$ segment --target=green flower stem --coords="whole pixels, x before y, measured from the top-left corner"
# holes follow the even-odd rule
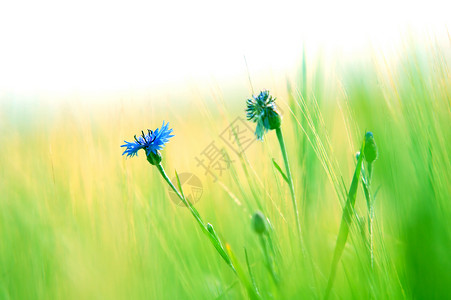
[[[163,178],[169,185],[171,188],[177,195],[184,204],[190,211],[200,226],[204,234],[208,237],[210,241],[221,256],[224,260],[232,269],[236,273],[235,267],[233,265],[218,236],[214,230],[213,226],[210,224],[206,225],[200,216],[198,212],[190,202],[184,195],[182,190],[179,192],[173,184],[165,172],[163,167],[161,164],[155,165]]]
[[[168,183],[171,188],[177,195],[186,207],[190,209],[191,212],[197,221],[201,226],[202,228],[206,229],[206,227],[199,214],[190,203],[189,204],[186,198],[178,191],[169,178],[165,172],[164,169],[161,164],[155,165],[162,176],[164,180]]]
[[[304,253],[304,248],[303,241],[301,233],[301,228],[298,209],[295,194],[293,182],[290,170],[287,154],[285,146],[284,140],[280,126],[279,128],[275,129],[280,146],[285,165],[286,173],[287,178],[290,189],[291,196],[296,223],[297,231],[301,245],[302,250]]]
[[[261,298],[256,288],[252,285],[249,282],[241,270],[236,258],[233,257],[230,246],[226,243],[227,251],[225,250],[223,245],[219,237],[213,227],[210,223],[205,224],[201,218],[199,213],[186,197],[185,197],[179,181],[177,176],[180,192],[177,189],[173,184],[165,172],[163,167],[161,164],[155,165],[163,178],[169,185],[173,191],[177,194],[180,199],[190,211],[200,226],[203,232],[209,239],[212,244],[220,255],[224,260],[231,268],[235,274],[246,288],[249,294],[250,299],[261,299]]]
[[[369,226],[370,244],[370,252],[371,268],[374,269],[374,248],[373,227],[374,213],[374,209],[372,205],[371,206],[369,214]]]
[[[362,185],[364,190],[364,194],[367,202],[368,216],[368,221],[369,239],[369,243],[370,259],[371,267],[373,270],[374,264],[374,258],[373,229],[374,211],[372,195],[371,191],[370,180],[371,173],[367,173],[369,174],[362,174]],[[365,180],[365,175],[367,175]],[[371,165],[370,163],[369,166]]]
[[[161,164],[155,165],[163,178],[169,185],[171,188],[190,211],[200,226],[203,232],[209,239],[212,244],[220,255],[224,260],[231,268],[235,274],[246,288],[249,294],[250,299],[262,299],[259,295],[257,290],[252,286],[244,275],[237,261],[233,256],[230,246],[226,243],[227,251],[225,250],[223,245],[219,237],[213,227],[210,223],[205,224],[201,218],[198,212],[186,197],[185,197],[179,181],[177,173],[176,173],[180,191],[180,193],[177,189],[173,184],[165,172],[163,167]]]

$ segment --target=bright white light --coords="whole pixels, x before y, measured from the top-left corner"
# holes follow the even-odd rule
[[[449,21],[445,13],[450,11],[444,3],[427,1],[418,2],[408,1],[315,1],[293,2],[276,1],[267,3],[260,1],[123,1],[100,0],[91,1],[6,1],[0,5],[0,91],[48,91],[52,92],[89,91],[116,91],[126,89],[145,89],[192,79],[200,79],[211,76],[232,76],[245,70],[243,55],[247,58],[252,70],[283,69],[292,66],[301,53],[303,42],[310,54],[319,48],[334,49],[345,53],[364,49],[370,41],[373,45],[393,44],[401,32],[409,26],[418,29],[448,25]]]

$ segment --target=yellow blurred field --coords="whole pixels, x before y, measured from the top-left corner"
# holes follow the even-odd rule
[[[374,268],[369,264],[367,209],[362,189],[357,190],[356,212],[334,285],[332,298],[417,298],[445,298],[451,282],[450,172],[451,110],[450,44],[407,44],[395,63],[376,53],[355,64],[341,66],[336,60],[332,71],[321,59],[306,66],[308,71],[286,78],[277,74],[272,78],[254,82],[255,93],[267,88],[275,98],[284,115],[282,125],[294,180],[307,256],[303,256],[297,240],[289,189],[273,165],[272,158],[282,167],[283,161],[274,131],[270,131],[262,142],[256,141],[238,155],[220,136],[236,120],[245,120],[245,102],[252,94],[244,81],[237,87],[209,86],[174,92],[171,97],[150,94],[99,96],[71,95],[57,101],[45,98],[20,99],[20,95],[3,94],[0,103],[1,180],[0,185],[0,299],[240,299],[248,297],[245,287],[217,254],[185,207],[176,204],[169,198],[168,187],[141,151],[137,158],[124,159],[120,146],[142,130],[153,129],[168,121],[175,134],[162,152],[163,165],[172,179],[175,171],[194,173],[202,182],[202,196],[195,206],[205,220],[213,224],[221,239],[229,245],[247,272],[243,248],[247,250],[256,285],[263,299],[322,298],[324,294],[344,203],[341,194],[349,189],[355,166],[355,155],[366,131],[373,131],[379,150],[379,157],[375,164],[373,186],[379,189],[375,203],[374,246]],[[251,215],[260,209],[272,224],[277,264],[281,281],[280,286],[274,286],[265,266],[262,249],[257,236],[251,229]],[[195,160],[212,143],[227,152],[231,160],[215,182]],[[256,124],[244,121],[253,130]]]

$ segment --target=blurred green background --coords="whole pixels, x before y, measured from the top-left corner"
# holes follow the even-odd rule
[[[240,154],[235,153],[219,136],[238,116],[244,119],[245,100],[253,94],[245,82],[220,87],[214,84],[175,93],[169,97],[121,95],[85,97],[73,94],[55,102],[43,96],[25,99],[12,93],[2,95],[0,105],[0,140],[3,150],[0,155],[0,299],[240,299],[248,297],[245,289],[202,234],[188,210],[170,200],[167,187],[155,168],[148,164],[143,153],[132,159],[122,158],[120,145],[142,130],[158,128],[165,119],[176,135],[162,152],[164,166],[169,174],[191,172],[201,179],[204,194],[195,205],[205,220],[213,224],[221,238],[230,245],[241,264],[245,266],[244,247],[248,253],[256,284],[263,298],[323,298],[342,213],[342,195],[349,187],[355,167],[355,157],[366,130],[373,132],[379,149],[379,159],[375,162],[372,186],[378,192],[375,202],[374,245],[374,268],[369,262],[367,208],[361,186],[357,195],[356,210],[360,223],[354,221],[338,270],[331,298],[346,299],[388,298],[447,299],[451,291],[451,174],[450,170],[451,124],[451,49],[449,40],[423,42],[407,39],[404,46],[390,55],[375,51],[359,58],[345,60],[320,54],[309,60],[301,60],[291,76],[260,74],[252,77],[254,92],[269,89],[283,113],[282,129],[285,135],[298,201],[307,256],[302,255],[297,239],[288,187],[274,168],[271,159],[283,164],[275,133],[270,131],[262,142],[256,141]],[[265,267],[262,248],[250,225],[251,215],[259,208],[272,223],[277,265],[281,279],[280,286],[274,285]],[[211,142],[226,151],[232,161],[215,181],[197,164],[196,159]]]

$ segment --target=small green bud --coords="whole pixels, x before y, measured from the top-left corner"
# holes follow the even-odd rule
[[[266,232],[267,230],[267,221],[264,215],[260,211],[256,211],[258,212],[255,212],[252,218],[252,227],[254,231],[258,234],[261,234]]]
[[[151,152],[147,155],[147,159],[150,164],[155,165],[159,165],[162,160],[162,157],[158,150],[156,153]]]
[[[378,151],[377,146],[375,142],[373,134],[371,132],[367,132],[365,135],[365,139],[364,156],[365,160],[370,164],[377,159],[378,155]]]

